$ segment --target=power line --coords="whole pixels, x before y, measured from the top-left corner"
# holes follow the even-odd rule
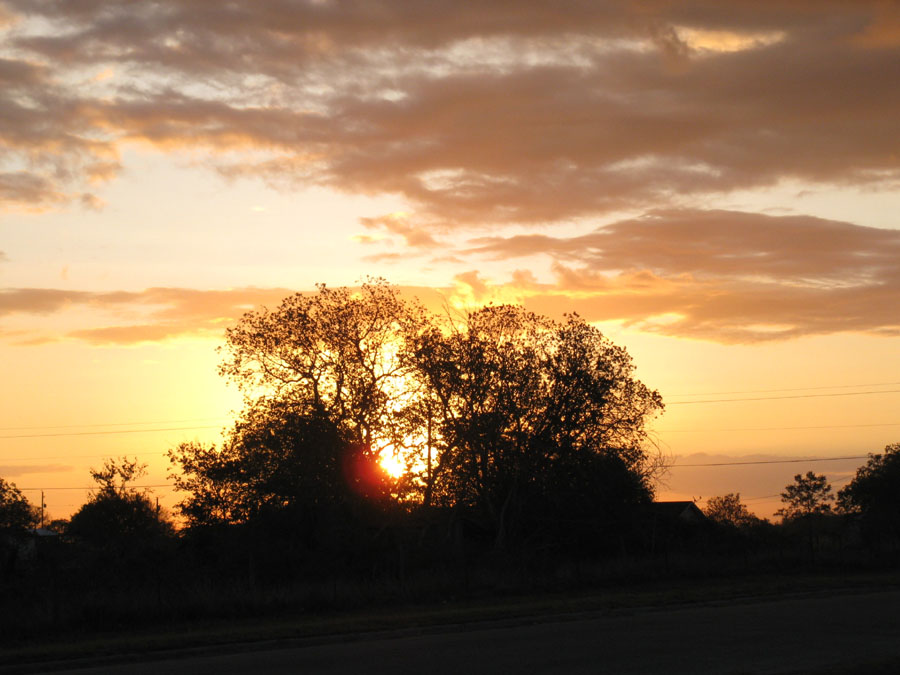
[[[777,494],[744,498],[742,498],[742,501],[757,501],[766,499],[779,498],[781,497],[781,493]],[[839,484],[847,482],[855,476],[847,476],[845,477],[839,478],[831,481],[832,486],[836,484]]]
[[[679,405],[705,403],[738,402],[753,401],[795,399],[810,398],[848,396],[877,394],[900,393],[900,390],[883,390],[879,391],[846,392],[825,394],[811,394],[780,396],[753,397],[747,398],[710,399],[691,401],[677,401],[668,403],[667,405]]]
[[[13,457],[3,458],[2,461],[37,461],[58,460],[81,459],[87,459],[110,458],[110,453],[103,454],[77,455],[38,456],[18,457]],[[166,456],[168,452],[154,452],[152,453],[124,453],[129,457]]]
[[[91,490],[98,489],[98,486],[94,485],[92,486],[72,486],[54,487],[32,488],[16,488],[22,491],[35,491],[66,490]],[[153,485],[139,485],[127,486],[130,488],[140,489],[149,488],[175,488],[175,484],[157,484]]]
[[[726,462],[712,463],[690,464],[673,464],[671,468],[694,467],[711,467],[730,466],[753,465],[778,464],[835,461],[859,459],[867,459],[869,455],[862,455],[860,456],[853,456],[822,458],[793,459],[779,460],[764,460],[748,461]]]
[[[808,391],[830,389],[839,389],[863,387],[889,386],[900,385],[900,382],[884,382],[880,383],[872,383],[845,385],[822,386],[769,389],[732,391],[709,392],[705,392],[690,394],[667,394],[666,397],[682,397],[703,396],[726,395],[760,393],[771,393],[793,391]]]
[[[830,429],[845,428],[858,428],[888,426],[900,426],[900,423],[871,423],[867,424],[831,425],[768,427],[728,428],[692,429],[656,429],[655,433],[701,433],[761,431],[802,430]]]
[[[192,427],[175,427],[143,429],[115,430],[98,431],[76,432],[50,433],[42,434],[25,434],[0,436],[0,439],[44,438],[49,437],[61,437],[82,436],[143,433],[158,432],[200,430],[205,429],[216,429],[221,428],[218,426],[196,426]]]
[[[48,426],[44,425],[34,426],[0,427],[0,431],[33,430],[37,429],[50,430],[55,429],[78,428],[110,427],[123,426],[135,426],[155,424],[179,424],[191,422],[225,421],[225,418],[219,417],[214,418],[196,418],[173,420],[140,421],[121,423],[122,422],[110,423],[82,424],[75,424]]]

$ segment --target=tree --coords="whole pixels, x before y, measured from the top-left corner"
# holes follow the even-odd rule
[[[534,522],[539,503],[545,520],[581,504],[585,518],[620,499],[629,504],[648,500],[655,463],[646,449],[645,421],[662,409],[661,397],[635,379],[629,355],[575,315],[562,324],[511,306],[492,306],[469,314],[463,323],[440,322],[380,279],[365,282],[358,292],[319,286],[317,293],[287,297],[277,309],[249,312],[227,333],[221,372],[244,391],[246,407],[220,449],[193,444],[182,445],[169,455],[182,472],[175,482],[190,494],[179,507],[191,523],[248,522],[266,512],[291,510],[299,522],[318,520],[312,513],[358,512],[360,496],[367,503],[451,507],[478,512],[502,542],[506,534]],[[410,471],[402,480],[391,481],[377,463],[384,452],[403,452]],[[577,484],[580,498],[560,499]]]
[[[118,460],[110,459],[106,460],[102,469],[90,469],[90,474],[99,487],[72,517],[66,529],[67,534],[75,536],[94,545],[125,548],[139,541],[143,543],[173,533],[173,527],[151,501],[147,492],[140,491],[130,484],[145,475],[146,465],[124,457]]]
[[[14,570],[19,553],[19,547],[29,528],[35,527],[40,522],[39,511],[24,496],[15,485],[0,478],[0,575],[5,576]]]
[[[175,474],[176,486],[191,493],[178,507],[192,524],[244,522],[277,509],[330,512],[353,500],[352,495],[382,498],[392,492],[398,497],[403,488],[390,482],[377,463],[382,454],[404,444],[413,403],[409,391],[411,367],[406,350],[407,340],[426,322],[422,308],[401,298],[396,290],[380,278],[365,282],[357,292],[318,285],[318,293],[290,295],[275,311],[264,310],[246,313],[236,327],[227,330],[220,373],[244,391],[245,405],[240,419],[228,434],[221,449],[185,443],[169,454],[172,462],[180,467],[181,476]]]
[[[758,518],[750,512],[746,505],[740,502],[740,493],[730,493],[725,495],[708,498],[704,511],[708,518],[715,522],[740,528],[752,525],[759,522]]]
[[[29,528],[35,527],[39,522],[39,511],[27,499],[15,485],[0,478],[0,532],[16,536],[22,534]]]
[[[284,509],[299,513],[311,521],[327,512],[333,514],[342,509],[356,496],[364,498],[383,498],[390,493],[386,474],[372,458],[342,436],[339,429],[327,418],[309,416],[297,411],[292,403],[273,401],[264,409],[256,405],[245,411],[221,449],[196,443],[182,444],[168,454],[170,459],[180,466],[180,471],[171,475],[177,488],[190,493],[178,507],[191,525],[209,525],[221,523],[245,523]]]
[[[810,471],[804,476],[798,473],[794,478],[794,483],[786,486],[785,491],[781,493],[781,500],[786,506],[776,511],[776,515],[782,516],[785,521],[830,513],[831,509],[832,489],[825,476]]]
[[[890,534],[900,539],[900,443],[886,445],[883,454],[870,454],[867,463],[858,469],[852,481],[838,492],[837,497],[839,510],[845,513],[859,515],[867,534],[874,536],[882,534]]]
[[[633,378],[633,367],[627,352],[608,341],[601,333],[573,314],[563,324],[532,314],[517,306],[489,306],[468,314],[464,326],[434,327],[420,335],[415,355],[418,374],[437,403],[437,463],[425,486],[425,502],[474,507],[492,528],[500,546],[511,531],[528,529],[530,520],[522,517],[530,504],[543,504],[543,516],[553,518],[547,507],[583,503],[587,494],[599,487],[602,476],[620,475],[641,489],[631,490],[625,504],[649,499],[649,482],[656,465],[645,449],[647,419],[662,409],[661,396]],[[585,493],[565,500],[557,499],[567,485],[579,485]],[[590,485],[570,479],[577,476],[594,478]]]
[[[320,284],[316,294],[296,294],[285,299],[276,311],[247,312],[236,327],[226,330],[225,358],[219,372],[236,384],[245,394],[245,407],[266,410],[272,401],[291,404],[293,413],[304,417],[329,420],[347,441],[358,445],[376,457],[385,449],[400,441],[395,424],[405,404],[404,394],[411,366],[405,357],[407,337],[418,330],[424,320],[423,310],[416,304],[405,301],[384,279],[372,279],[363,284],[357,294],[346,288],[332,289]]]

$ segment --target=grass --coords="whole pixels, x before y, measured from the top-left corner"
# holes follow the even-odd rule
[[[233,649],[239,650],[330,641],[381,632],[405,634],[429,631],[488,621],[517,623],[526,620],[559,620],[601,612],[615,613],[702,603],[730,603],[804,593],[865,591],[900,586],[900,572],[887,573],[770,575],[723,579],[656,582],[627,588],[613,587],[576,591],[518,593],[417,604],[412,603],[337,611],[287,610],[277,615],[235,619],[206,619],[172,623],[163,628],[130,629],[83,635],[66,635],[40,642],[10,644],[3,651],[0,673],[37,672],[74,664],[154,658],[185,650]],[[896,672],[871,664],[871,670],[832,671],[837,673]]]

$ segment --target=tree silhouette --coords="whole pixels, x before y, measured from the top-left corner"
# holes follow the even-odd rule
[[[15,485],[0,478],[0,576],[4,576],[15,569],[20,545],[27,533],[28,529],[36,526],[40,521],[39,510],[32,505]]]
[[[786,505],[777,511],[776,515],[782,516],[786,521],[805,517],[827,514],[831,512],[831,487],[825,475],[818,475],[810,471],[804,476],[798,473],[794,478],[794,483],[787,485],[781,495],[781,501]]]
[[[860,515],[866,535],[875,540],[882,535],[892,535],[896,540],[900,539],[900,443],[886,445],[883,454],[871,454],[866,464],[858,469],[852,481],[837,493],[838,509],[845,513]]]
[[[363,283],[357,294],[345,288],[333,289],[320,285],[316,294],[296,294],[285,299],[276,311],[248,312],[235,327],[227,330],[220,373],[236,384],[245,393],[245,407],[267,410],[271,402],[290,403],[295,414],[330,421],[347,441],[363,447],[376,456],[399,439],[395,424],[405,403],[403,396],[411,366],[405,357],[407,336],[417,332],[425,318],[419,305],[402,300],[397,291],[381,278]]]
[[[648,498],[650,477],[655,466],[644,447],[646,419],[663,408],[660,396],[632,378],[633,367],[629,355],[574,315],[562,325],[514,306],[490,306],[468,314],[464,327],[434,328],[422,334],[416,349],[417,370],[438,403],[437,464],[426,487],[426,502],[476,507],[493,529],[499,546],[510,532],[532,521],[521,518],[530,505],[542,504],[543,516],[554,519],[548,507],[583,503],[588,494],[597,491],[600,476],[630,476],[626,482],[641,489],[631,490],[624,504]],[[572,486],[579,486],[584,494],[570,495]],[[572,478],[593,477],[592,485]]]
[[[661,397],[635,379],[629,355],[575,315],[561,324],[512,306],[491,306],[468,314],[463,322],[439,321],[379,278],[364,283],[358,292],[319,286],[317,293],[287,297],[276,311],[249,312],[227,335],[221,372],[245,393],[245,408],[221,449],[184,443],[169,454],[181,473],[173,476],[179,488],[190,493],[179,507],[192,525],[249,522],[266,512],[291,511],[310,533],[326,514],[357,512],[361,496],[367,504],[450,507],[476,513],[502,546],[508,534],[534,530],[537,523],[566,519],[619,518],[619,505],[633,505],[649,499],[651,475],[658,466],[646,449],[645,421],[662,409]],[[403,451],[410,472],[399,480],[391,480],[376,462],[383,452]]]
[[[707,516],[715,522],[736,527],[745,527],[756,523],[760,520],[750,512],[746,505],[740,501],[740,493],[731,493],[721,496],[715,496],[708,499],[704,511]]]
[[[0,478],[0,533],[11,535],[19,535],[29,528],[36,526],[39,521],[39,511],[27,499],[15,485]]]
[[[265,409],[255,406],[245,411],[220,450],[197,443],[182,444],[168,454],[181,470],[171,475],[177,488],[190,493],[178,508],[191,524],[242,523],[285,509],[314,518],[316,514],[333,513],[344,508],[353,498],[383,499],[391,493],[386,474],[369,454],[347,440],[329,419],[301,415],[291,402],[271,401]]]
[[[138,541],[146,541],[173,533],[172,526],[151,501],[147,493],[134,487],[131,483],[145,475],[146,465],[124,457],[118,460],[112,459],[106,460],[102,469],[90,469],[91,476],[98,485],[98,489],[70,520],[65,532],[95,546],[128,547]]]

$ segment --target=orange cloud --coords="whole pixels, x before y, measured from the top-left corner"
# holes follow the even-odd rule
[[[456,275],[450,289],[402,288],[405,293],[419,297],[429,308],[440,311],[447,305],[464,308],[490,302],[517,302],[536,312],[554,316],[573,311],[592,321],[617,321],[650,332],[729,343],[781,340],[799,336],[851,331],[890,336],[900,336],[900,231],[872,228],[806,216],[774,216],[730,211],[660,210],[638,218],[619,221],[580,236],[558,237],[537,234],[474,239],[469,248],[452,252],[469,260],[481,256],[507,261],[540,254],[551,259],[554,283],[541,283],[530,270],[517,270],[508,283],[492,283],[474,271]],[[95,293],[52,289],[7,289],[0,292],[0,315],[58,313],[77,306],[103,313],[112,319],[70,332],[66,336],[96,343],[127,344],[142,341],[158,341],[178,336],[221,334],[223,327],[257,305],[278,305],[289,289],[198,290],[181,288],[153,288],[140,292]],[[403,252],[383,255],[402,257]]]
[[[117,291],[104,293],[53,289],[0,289],[0,316],[18,314],[51,315],[75,308],[88,309],[94,312],[89,320],[102,325],[75,330],[55,338],[69,337],[99,344],[125,344],[160,341],[176,337],[196,335],[221,335],[225,327],[243,314],[260,306],[277,304],[292,291],[281,288],[260,289],[246,288],[227,290],[201,290],[177,288],[153,288],[138,292]],[[17,344],[40,344],[49,340],[45,335],[25,341],[18,340]]]

